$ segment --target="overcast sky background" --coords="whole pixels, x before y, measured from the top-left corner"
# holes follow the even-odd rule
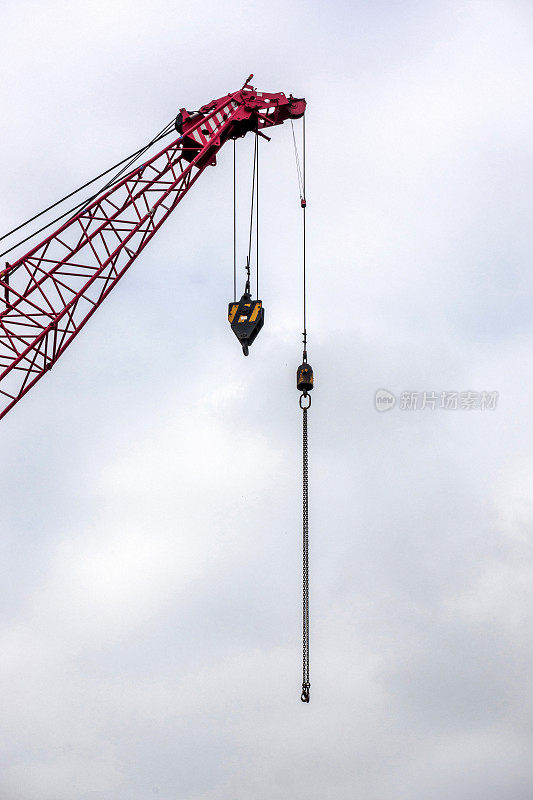
[[[142,145],[184,106],[193,108],[238,88],[250,71],[259,90],[291,92],[308,100],[309,355],[317,378],[310,419],[311,475],[311,704],[300,703],[301,416],[293,377],[300,358],[300,215],[290,128],[281,126],[261,146],[261,296],[266,308],[266,325],[245,360],[225,318],[232,291],[231,146],[203,176],[56,366],[0,423],[1,538],[0,677],[0,800],[487,800],[530,800],[533,795],[532,442],[531,222],[533,209],[533,8],[529,2],[285,2],[43,2],[1,4],[0,220],[3,232]],[[500,392],[495,411],[375,411],[374,391],[488,390]],[[251,142],[238,143],[242,192],[250,172]],[[243,255],[246,236],[243,201],[239,243]]]

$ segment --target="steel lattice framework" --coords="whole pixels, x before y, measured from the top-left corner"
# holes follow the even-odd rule
[[[215,165],[217,152],[225,142],[255,131],[264,137],[263,129],[303,115],[306,101],[281,94],[260,93],[247,83],[243,89],[207,104],[196,112],[180,111],[176,126],[181,135],[97,198],[26,254],[0,272],[0,388],[0,419],[4,416],[51,368],[203,172],[207,166]]]

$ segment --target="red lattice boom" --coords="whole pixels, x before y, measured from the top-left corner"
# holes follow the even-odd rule
[[[0,419],[19,401],[53,365],[124,274],[207,166],[215,164],[217,151],[228,139],[243,136],[251,130],[264,136],[263,129],[281,123],[287,119],[301,117],[305,109],[305,101],[278,94],[258,93],[247,83],[243,89],[205,105],[196,113],[181,109],[182,135],[92,202],[39,244],[0,273],[0,348]]]

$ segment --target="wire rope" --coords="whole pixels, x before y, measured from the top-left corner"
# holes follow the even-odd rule
[[[234,302],[236,302],[236,141],[234,138],[233,143],[233,286]]]
[[[0,237],[0,241],[5,239],[73,196],[124,164],[126,165],[109,181],[93,195],[71,208],[7,249],[0,254],[0,258],[12,251],[56,223],[68,216],[72,216],[78,211],[85,207],[102,193],[115,184],[123,173],[142,155],[152,146],[170,133],[174,121],[165,126],[151,141],[134,153],[129,155],[91,180],[71,192],[45,209],[14,228]]]

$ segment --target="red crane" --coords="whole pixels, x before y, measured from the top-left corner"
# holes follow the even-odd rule
[[[180,110],[176,120],[176,127],[179,137],[99,195],[30,251],[0,271],[0,419],[26,394],[55,363],[206,168],[215,165],[217,153],[224,143],[252,132],[269,139],[263,131],[287,120],[302,117],[306,106],[305,100],[279,93],[258,92],[249,83],[251,75],[242,89],[206,104],[197,111]]]

